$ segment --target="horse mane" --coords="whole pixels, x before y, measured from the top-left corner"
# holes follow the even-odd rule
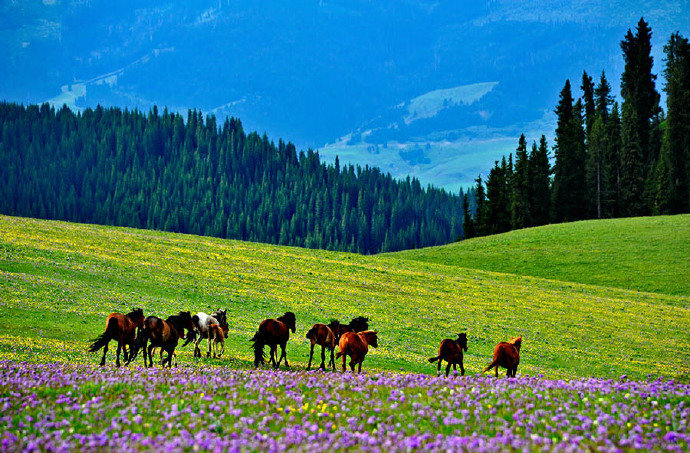
[[[296,317],[294,313],[292,312],[286,312],[285,314],[277,318],[277,320],[282,322],[290,329],[294,332],[296,331]]]
[[[521,337],[513,338],[508,342],[508,343],[514,346],[518,349],[521,347],[522,337],[520,336]]]
[[[368,330],[364,330],[366,331],[361,331],[356,334],[361,334],[365,336],[367,340],[367,343],[373,346],[373,347],[377,347],[377,335],[378,331]]]

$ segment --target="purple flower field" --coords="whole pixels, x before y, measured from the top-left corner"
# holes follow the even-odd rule
[[[408,451],[590,451],[652,450],[669,451],[689,451],[690,385],[667,380],[647,382],[597,379],[553,380],[525,376],[511,379],[488,377],[438,377],[416,374],[371,373],[360,375],[314,372],[256,371],[185,367],[169,370],[132,367],[121,369],[62,364],[35,364],[0,361],[0,451],[129,451],[133,450],[208,451],[331,451],[335,450]]]

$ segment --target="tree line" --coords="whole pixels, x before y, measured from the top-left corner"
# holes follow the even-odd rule
[[[538,145],[534,142],[529,153],[525,135],[520,136],[514,160],[512,154],[496,162],[485,182],[479,177],[476,181],[476,209],[472,210],[469,203],[464,203],[465,238],[491,234],[554,222],[566,222],[586,219],[685,213],[690,211],[690,47],[687,40],[677,32],[672,35],[665,46],[664,89],[667,96],[667,108],[665,114],[660,105],[660,96],[655,86],[656,75],[652,74],[651,29],[642,17],[635,31],[629,30],[621,43],[625,65],[621,80],[621,107],[613,98],[610,85],[603,70],[597,84],[585,70],[581,85],[582,96],[574,100],[570,81],[566,80],[556,108],[557,126],[555,132],[554,163],[551,167],[547,140],[543,135]]]
[[[186,120],[179,114],[153,108],[149,113],[100,107],[75,113],[65,107],[57,110],[46,104],[26,106],[5,102],[0,105],[0,211],[5,214],[151,229],[304,247],[364,253],[375,253],[448,243],[462,236],[462,196],[431,187],[423,187],[415,177],[399,181],[375,168],[322,163],[316,151],[298,152],[293,144],[280,141],[276,144],[258,133],[246,134],[239,119],[231,118],[218,126],[214,116],[204,118],[199,110],[189,111]]]

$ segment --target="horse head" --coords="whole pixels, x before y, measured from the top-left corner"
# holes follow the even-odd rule
[[[368,324],[369,318],[368,318],[360,316],[355,318],[349,323],[349,327],[353,329],[354,332],[358,332],[365,331],[369,329],[369,325]]]
[[[143,328],[145,318],[143,313],[143,309],[139,308],[133,308],[131,312],[126,315],[135,323],[137,327],[142,328]]]
[[[213,315],[216,319],[221,327],[223,326],[227,326],[227,309],[223,310],[218,309]]]
[[[520,336],[521,337],[514,338],[509,341],[509,344],[511,344],[518,350],[516,351],[520,351],[522,341],[522,337]]]
[[[368,345],[373,347],[376,348],[378,347],[378,340],[377,335],[378,331],[372,331],[368,330],[366,331],[360,332],[365,338]]]
[[[459,333],[457,334],[458,338],[457,337],[456,342],[466,353],[468,349],[466,333]]]
[[[286,325],[294,334],[296,331],[296,317],[294,313],[292,312],[286,312],[284,315],[279,318],[279,320],[286,324]]]
[[[194,331],[196,328],[193,318],[190,312],[189,311],[183,312],[181,311],[179,314],[183,327],[187,329],[190,332]]]

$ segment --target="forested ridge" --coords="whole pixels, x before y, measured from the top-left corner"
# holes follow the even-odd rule
[[[542,136],[539,145],[533,143],[530,153],[524,134],[520,137],[514,160],[512,154],[496,162],[485,182],[480,176],[476,181],[476,211],[466,209],[464,214],[465,238],[499,233],[531,226],[588,219],[686,213],[690,210],[690,43],[677,32],[672,34],[664,47],[663,88],[667,95],[667,110],[661,109],[651,53],[651,27],[641,18],[634,32],[629,30],[620,44],[625,65],[621,80],[622,105],[616,102],[604,71],[596,84],[591,76],[583,72],[580,98],[574,99],[570,80],[566,80],[555,111],[557,116],[553,166],[551,166],[546,138]]]
[[[148,113],[100,107],[75,113],[65,107],[57,110],[46,104],[26,106],[5,102],[0,105],[0,208],[3,214],[171,231],[261,242],[364,253],[372,253],[448,243],[462,235],[462,196],[431,187],[423,188],[417,179],[396,180],[376,168],[333,165],[321,163],[318,153],[311,150],[298,152],[292,144],[279,141],[277,145],[264,134],[245,133],[239,119],[227,119],[220,127],[213,116],[204,118],[200,111],[189,111],[186,119],[176,113],[160,112],[155,108]]]

